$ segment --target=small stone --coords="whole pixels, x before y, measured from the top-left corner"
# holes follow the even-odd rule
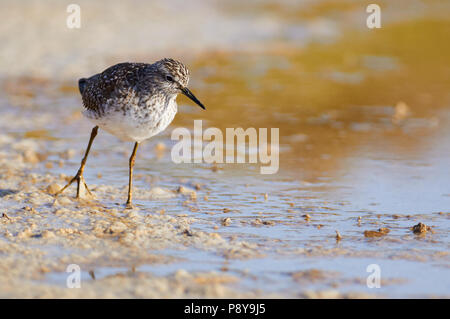
[[[227,217],[225,218],[223,218],[222,221],[222,225],[225,226],[229,226],[231,223],[231,218]]]
[[[419,222],[419,223],[411,228],[414,233],[417,234],[424,234],[428,231],[431,231],[431,227],[428,226],[424,224]]]
[[[368,230],[364,231],[364,236],[367,237],[381,237],[387,235],[390,231],[389,229],[385,228],[381,228],[377,231],[372,231]]]
[[[49,273],[51,271],[48,267],[44,266],[40,267],[39,271],[42,273]]]
[[[23,208],[25,211],[28,211],[34,214],[38,212],[34,209],[34,207],[27,206]]]
[[[251,223],[254,225],[261,225],[262,223],[261,219],[257,218]]]
[[[56,183],[53,183],[49,185],[46,190],[47,190],[48,193],[52,195],[56,194],[61,188],[61,186],[60,185]]]

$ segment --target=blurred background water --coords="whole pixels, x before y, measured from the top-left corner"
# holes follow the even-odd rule
[[[74,174],[89,136],[91,124],[82,118],[77,79],[100,72],[113,63],[128,61],[150,62],[169,56],[185,62],[191,69],[190,88],[208,108],[204,113],[183,97],[179,97],[179,114],[167,131],[145,143],[139,152],[136,164],[136,188],[146,189],[155,186],[174,188],[184,183],[188,185],[201,184],[200,194],[208,196],[208,201],[199,200],[187,207],[177,200],[135,201],[144,213],[164,208],[167,214],[191,213],[199,220],[192,228],[210,230],[228,216],[233,223],[216,231],[227,238],[235,236],[261,245],[262,259],[225,260],[211,252],[199,252],[194,249],[160,252],[181,256],[185,261],[166,267],[141,266],[141,270],[162,274],[181,268],[192,270],[219,269],[226,263],[230,271],[243,277],[242,286],[270,291],[282,291],[292,295],[306,286],[288,276],[292,272],[311,269],[340,272],[341,279],[309,284],[307,288],[338,287],[343,290],[373,293],[365,284],[367,265],[374,263],[381,265],[384,278],[402,279],[385,285],[376,292],[389,297],[449,296],[449,241],[450,173],[448,162],[450,151],[450,41],[449,2],[435,0],[377,1],[382,10],[382,29],[366,28],[366,1],[347,0],[295,1],[77,1],[81,8],[81,29],[66,28],[67,1],[2,1],[0,5],[0,86],[0,127],[2,134],[39,140],[45,148],[56,152],[74,149],[78,153],[63,167],[47,168],[43,163],[34,170],[41,173]],[[193,128],[194,119],[202,119],[204,127],[280,128],[280,171],[274,175],[259,175],[259,164],[223,164],[213,167],[209,164],[173,164],[170,155],[170,132],[176,127]],[[87,184],[127,185],[127,162],[132,146],[101,131],[86,169]],[[408,228],[420,221],[433,227],[435,234],[417,239]],[[374,240],[365,238],[362,231],[386,226],[392,230],[388,237]],[[317,247],[330,250],[329,254],[314,254]],[[343,240],[335,241],[335,230],[339,230]],[[166,151],[154,151],[162,143],[167,147]],[[257,217],[269,223],[255,225]],[[49,280],[57,283],[59,276],[51,275]],[[57,156],[50,155],[47,160],[57,162]]]

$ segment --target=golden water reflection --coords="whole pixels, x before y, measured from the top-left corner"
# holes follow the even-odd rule
[[[195,112],[176,117],[175,125],[192,126],[192,120],[202,118],[208,120],[208,125],[221,128],[232,127],[280,127],[281,168],[289,168],[306,178],[315,178],[334,171],[342,165],[342,161],[358,148],[383,141],[383,147],[406,158],[423,151],[431,136],[439,135],[446,120],[439,115],[448,111],[450,79],[450,43],[447,38],[450,33],[450,21],[424,19],[407,21],[389,25],[377,31],[357,31],[346,34],[338,42],[331,44],[311,44],[305,49],[285,48],[261,55],[243,53],[215,52],[203,55],[194,63],[192,73],[204,81],[194,82],[195,92],[208,107],[207,112]],[[190,104],[186,100],[180,99],[181,104]]]

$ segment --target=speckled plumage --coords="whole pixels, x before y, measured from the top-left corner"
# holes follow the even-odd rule
[[[192,93],[187,87],[189,79],[189,72],[185,65],[175,60],[166,58],[152,64],[138,63],[123,63],[117,64],[100,73],[87,78],[79,79],[79,88],[85,108],[83,114],[97,125],[92,130],[86,151],[78,171],[68,184],[54,195],[57,196],[70,186],[73,182],[77,180],[77,198],[79,197],[83,186],[89,194],[91,194],[84,180],[83,173],[91,146],[98,132],[99,127],[124,140],[134,141],[134,147],[129,162],[129,177],[128,198],[126,204],[127,208],[132,208],[132,186],[133,168],[139,143],[157,134],[166,128],[172,121],[177,111],[176,97],[180,93],[184,94],[205,110],[203,105]]]
[[[123,140],[127,140],[140,142],[157,134],[166,128],[172,121],[177,111],[176,97],[182,87],[186,87],[189,80],[189,71],[182,63],[172,59],[163,59],[152,64],[140,63],[121,63],[110,67],[104,71],[89,78],[79,80],[79,86],[85,108],[83,114],[101,128]]]

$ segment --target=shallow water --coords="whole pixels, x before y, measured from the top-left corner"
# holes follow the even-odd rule
[[[217,233],[228,241],[238,240],[255,244],[260,255],[247,258],[229,258],[212,249],[179,246],[160,249],[155,253],[175,259],[167,264],[141,264],[135,270],[162,276],[184,269],[193,272],[214,270],[235,275],[239,281],[230,285],[239,290],[258,290],[296,297],[306,290],[317,291],[330,289],[392,297],[449,296],[450,170],[448,164],[450,144],[449,45],[446,40],[450,27],[450,22],[441,19],[413,18],[386,26],[383,32],[344,31],[339,40],[279,48],[257,55],[230,51],[199,54],[191,60],[192,90],[207,107],[205,113],[179,96],[179,114],[168,130],[143,144],[139,150],[135,168],[135,188],[144,192],[156,186],[175,190],[180,186],[194,188],[198,183],[197,200],[187,201],[185,197],[155,200],[135,198],[138,214],[153,214],[164,209],[166,215],[195,217],[190,230]],[[75,173],[89,136],[91,125],[79,116],[80,100],[73,82],[40,82],[35,79],[5,81],[7,96],[2,98],[0,111],[2,134],[39,140],[48,158],[33,168],[32,173],[58,175]],[[174,164],[170,157],[172,129],[183,126],[193,130],[193,119],[202,119],[204,127],[280,128],[280,171],[273,175],[260,175],[259,164],[219,164],[217,171],[209,164]],[[126,190],[128,158],[132,145],[100,131],[88,161],[85,177],[95,194],[98,185],[111,185]],[[382,289],[369,289],[366,285],[369,264],[379,264],[382,276]],[[114,274],[127,272],[133,265],[126,267],[91,265],[98,279]],[[66,273],[53,271],[39,281],[61,286],[65,285]],[[105,207],[122,209],[125,198],[119,195],[111,199],[97,198]],[[382,227],[390,228],[390,233],[380,238],[364,238],[364,230],[376,230]],[[433,232],[417,237],[410,228],[420,222],[432,227]],[[75,154],[58,167],[59,153],[74,149]],[[318,269],[321,275],[296,279],[295,273]],[[163,152],[154,150],[159,142],[167,146]],[[221,225],[224,218],[231,218],[228,226]],[[90,280],[87,272],[83,272],[83,280]],[[51,169],[45,166],[46,162],[55,163]],[[343,238],[336,240],[336,230]]]

